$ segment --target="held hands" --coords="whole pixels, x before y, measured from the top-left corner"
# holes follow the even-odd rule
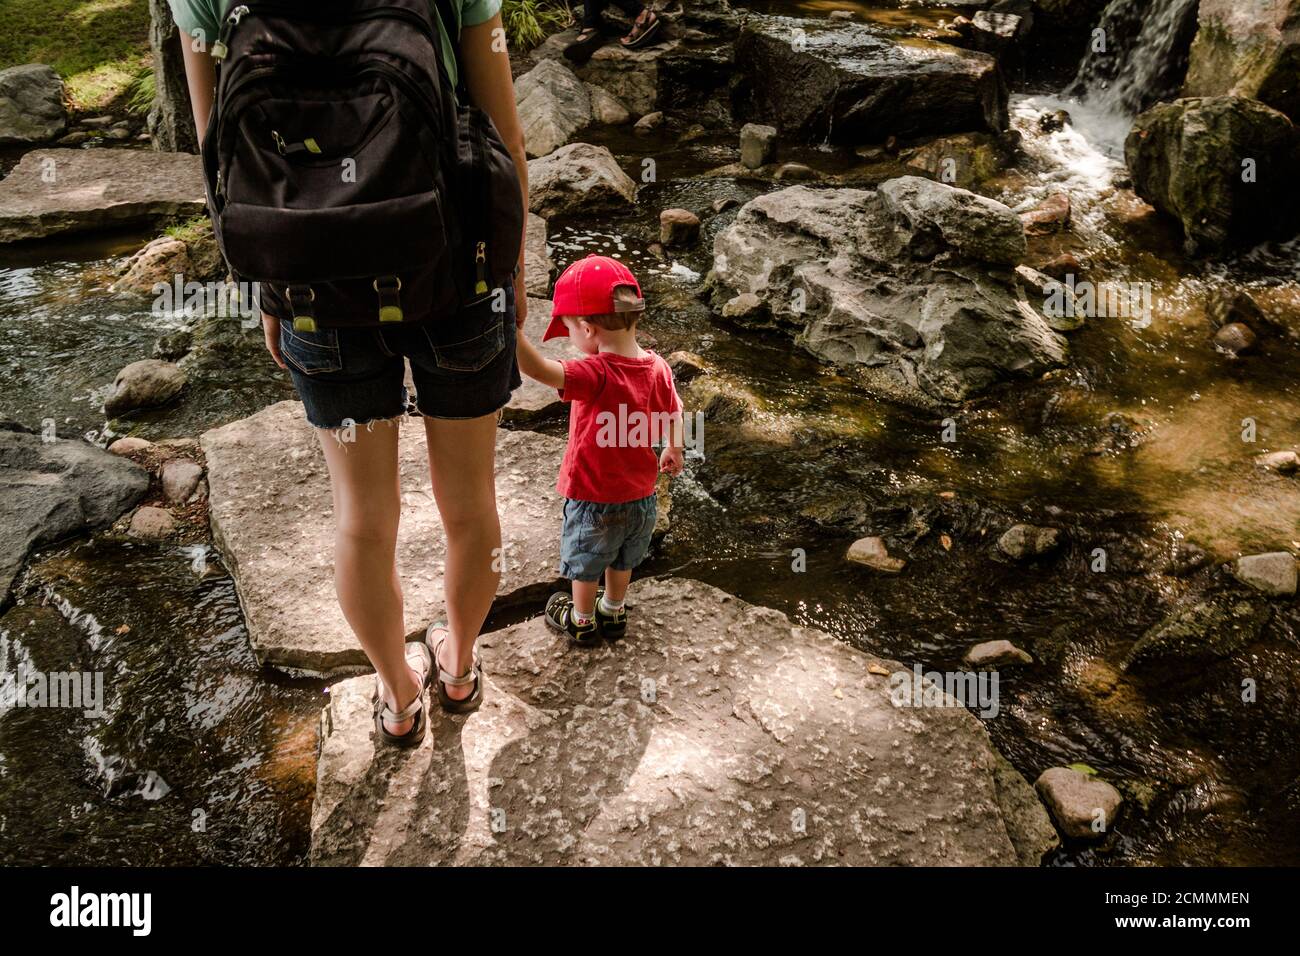
[[[671,476],[678,476],[684,469],[684,457],[683,448],[669,445],[664,447],[659,459],[659,470]]]

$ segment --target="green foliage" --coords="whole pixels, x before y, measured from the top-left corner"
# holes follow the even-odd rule
[[[0,69],[27,63],[49,63],[64,77],[73,109],[100,110],[126,94],[150,60],[148,33],[150,21],[148,0],[3,0],[3,28],[0,32]]]
[[[166,236],[180,240],[188,245],[210,234],[210,221],[207,216],[198,216],[167,227],[163,232]]]
[[[574,18],[567,0],[503,0],[502,17],[511,49],[523,51],[535,46],[551,33],[570,25]]]
[[[133,114],[142,115],[148,113],[152,106],[156,91],[156,78],[153,69],[147,69],[140,72],[133,81],[127,92],[127,111]]]

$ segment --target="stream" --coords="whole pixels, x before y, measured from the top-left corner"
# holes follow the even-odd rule
[[[1205,307],[1223,290],[1247,289],[1265,309],[1300,309],[1300,243],[1270,244],[1210,265],[1185,258],[1178,230],[1117,186],[1132,104],[1094,87],[1086,61],[1076,82],[1027,78],[1013,84],[1012,126],[1022,134],[1023,160],[977,190],[1016,209],[1064,188],[1075,204],[1071,231],[1031,242],[1031,259],[1068,251],[1086,263],[1090,281],[1150,284],[1155,309],[1150,327],[1098,317],[1070,336],[1071,365],[1036,382],[1001,388],[959,409],[935,414],[872,399],[850,375],[813,360],[780,336],[738,329],[712,316],[699,297],[714,238],[737,212],[707,213],[715,199],[748,200],[782,184],[713,173],[738,157],[735,131],[643,136],[601,126],[581,138],[610,148],[631,176],[652,156],[658,171],[627,215],[551,219],[548,234],[558,268],[592,251],[619,256],[640,276],[651,310],[642,326],[653,349],[697,352],[710,372],[682,391],[687,404],[741,408],[706,424],[703,459],[690,459],[673,492],[672,526],[643,572],[697,578],[891,660],[954,671],[971,644],[1006,637],[1035,655],[1036,666],[1003,672],[1001,713],[984,721],[997,747],[1032,782],[1046,767],[1085,762],[1124,792],[1128,806],[1103,844],[1061,847],[1046,862],[1057,865],[1272,865],[1300,863],[1299,610],[1282,604],[1248,660],[1216,663],[1210,679],[1158,686],[1127,679],[1117,669],[1129,645],[1182,599],[1226,587],[1214,563],[1244,553],[1300,546],[1300,497],[1295,482],[1254,468],[1256,454],[1296,444],[1300,409],[1296,339],[1271,338],[1259,352],[1234,360],[1211,347]],[[111,674],[118,691],[103,721],[57,720],[40,711],[0,712],[0,862],[299,864],[305,859],[321,684],[259,668],[249,648],[232,582],[207,544],[152,546],[101,535],[38,556],[26,576],[27,599],[2,618],[4,663],[77,660]],[[116,263],[151,237],[129,234],[0,249],[0,375],[6,383],[0,417],[106,442],[100,401],[115,372],[181,322],[106,292]],[[193,436],[293,394],[252,331],[240,346],[240,361],[200,373],[181,404],[140,419],[133,435]],[[887,3],[764,0],[752,9],[819,17],[843,8],[885,28],[923,36],[942,29],[957,11]],[[782,157],[820,170],[831,183],[865,188],[908,171],[895,162],[864,163],[847,150],[782,146]],[[1025,566],[1000,559],[992,545],[1002,529],[1022,519],[1066,529],[1069,544],[1054,560]],[[704,223],[700,244],[665,258],[654,245],[662,208],[699,210]],[[861,534],[882,534],[909,565],[901,575],[879,575],[844,561],[845,548]],[[1258,679],[1271,699],[1252,710],[1236,700],[1243,679]],[[1039,131],[1038,116],[1064,107],[1073,123],[1052,134]],[[959,442],[941,441],[945,417],[954,420]],[[1254,443],[1241,440],[1244,419],[1258,424]],[[1106,571],[1093,571],[1096,547],[1106,550]],[[562,420],[540,426],[563,435]]]

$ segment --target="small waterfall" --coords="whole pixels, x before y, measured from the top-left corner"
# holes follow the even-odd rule
[[[1159,101],[1175,96],[1185,77],[1190,47],[1196,31],[1198,0],[1112,0],[1103,13],[1099,26],[1105,41],[1105,51],[1097,50],[1093,39],[1066,94],[1078,97],[1101,112],[1131,117]]]

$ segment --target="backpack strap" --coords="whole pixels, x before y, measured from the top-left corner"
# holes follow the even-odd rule
[[[469,102],[468,94],[459,44],[460,32],[460,21],[452,7],[452,3],[460,0],[433,0],[436,10],[452,49],[456,72],[455,94],[458,102],[463,105]]]

